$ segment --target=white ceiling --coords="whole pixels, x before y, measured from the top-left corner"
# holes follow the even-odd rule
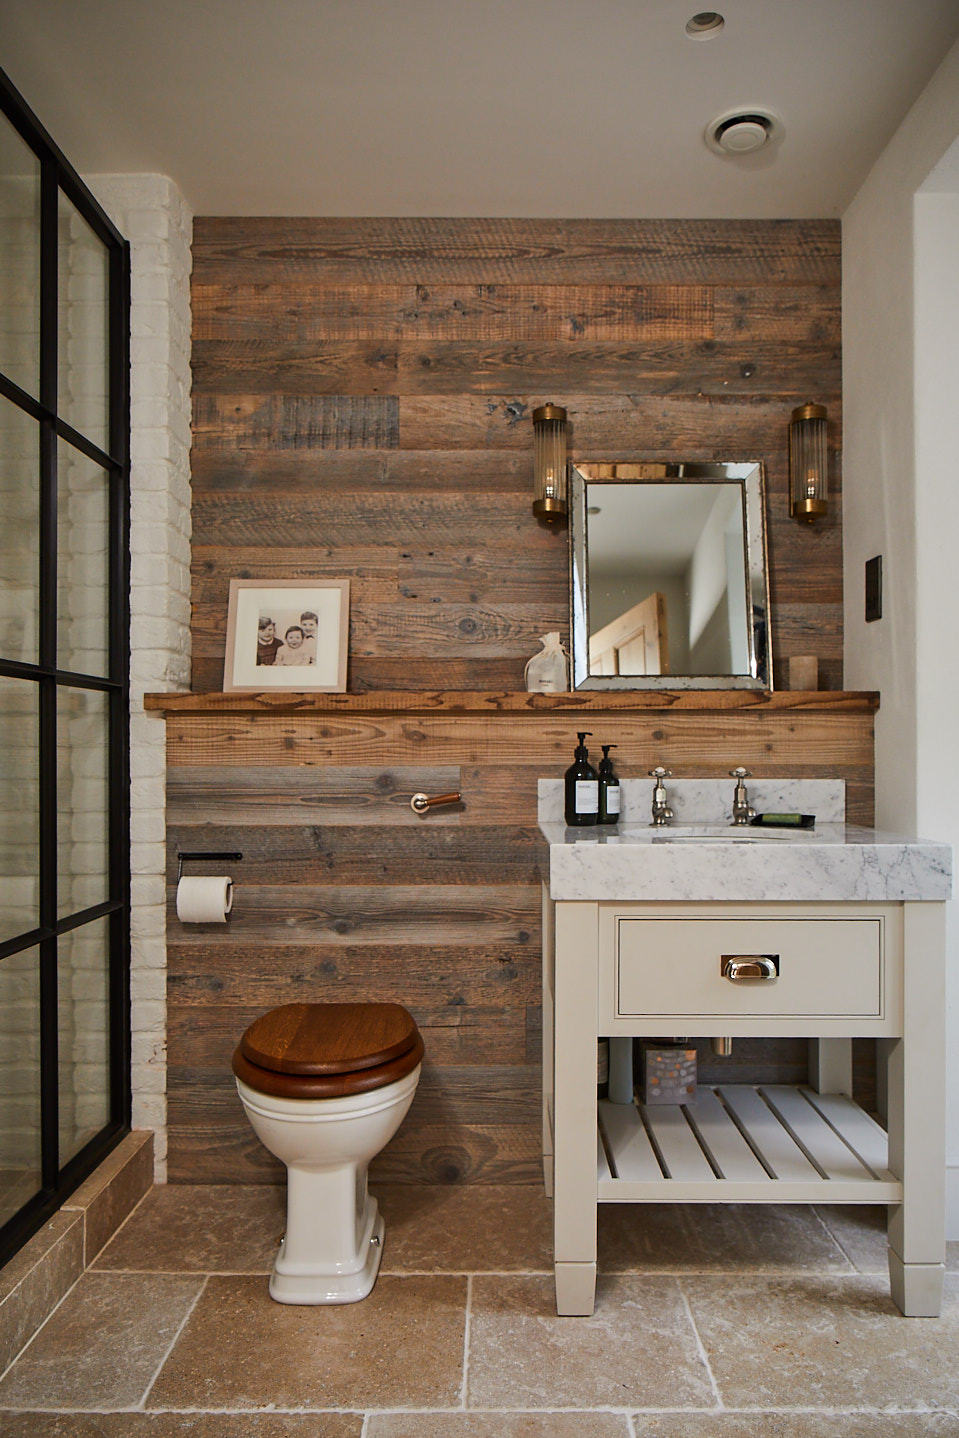
[[[799,217],[839,215],[959,32],[959,0],[726,0],[724,30],[710,41],[687,39],[684,27],[700,0],[0,0],[0,64],[79,172],[163,172],[175,178],[196,214],[595,217]],[[734,106],[777,110],[786,125],[779,147],[736,160],[711,153],[702,136],[708,121]]]

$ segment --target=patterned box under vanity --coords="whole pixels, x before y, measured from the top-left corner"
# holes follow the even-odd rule
[[[645,1105],[682,1104],[695,1101],[697,1077],[696,1048],[644,1041],[640,1043],[641,1055],[640,1098]]]

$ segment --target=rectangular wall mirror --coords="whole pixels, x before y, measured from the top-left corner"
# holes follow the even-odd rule
[[[639,689],[772,688],[763,472],[761,463],[580,463],[570,465],[571,635],[574,689]]]

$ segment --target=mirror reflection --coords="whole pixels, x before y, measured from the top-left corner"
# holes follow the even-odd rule
[[[572,654],[574,688],[646,688],[769,687],[768,603],[761,464],[756,463],[578,464],[571,465]]]

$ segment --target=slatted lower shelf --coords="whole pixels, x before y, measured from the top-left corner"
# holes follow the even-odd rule
[[[902,1199],[902,1185],[889,1170],[886,1132],[849,1097],[782,1085],[702,1085],[697,1090],[695,1103],[682,1106],[621,1105],[603,1101],[599,1104],[597,1194],[599,1201],[804,1202],[895,1202]]]

